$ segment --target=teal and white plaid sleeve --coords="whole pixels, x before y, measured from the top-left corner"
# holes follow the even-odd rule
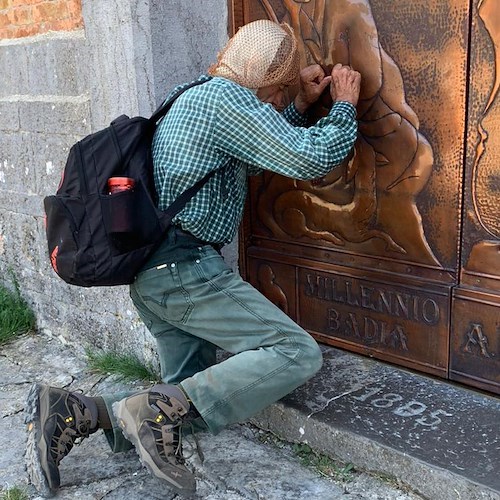
[[[228,91],[221,93],[215,129],[216,142],[221,151],[246,163],[290,177],[305,180],[313,179],[325,175],[344,160],[353,146],[357,136],[357,123],[355,119],[355,108],[350,103],[342,102],[335,103],[327,116],[319,120],[314,126],[307,128],[293,126],[269,104],[262,104],[251,92],[235,92]]]

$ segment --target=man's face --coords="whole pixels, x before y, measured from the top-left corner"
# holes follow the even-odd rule
[[[257,91],[257,97],[261,102],[270,104],[279,112],[283,111],[288,103],[288,88],[284,85],[277,84],[259,88]]]

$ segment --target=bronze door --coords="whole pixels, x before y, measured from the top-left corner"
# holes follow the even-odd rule
[[[322,342],[499,393],[500,389],[500,235],[499,210],[500,178],[500,99],[496,99],[500,84],[499,57],[494,47],[500,44],[500,14],[493,9],[494,0],[476,0],[470,12],[469,0],[414,0],[410,3],[370,0],[234,0],[232,22],[234,28],[256,19],[266,18],[291,24],[298,38],[303,65],[317,63],[328,70],[337,62],[349,64],[362,73],[362,88],[358,110],[360,135],[351,158],[325,177],[307,183],[268,173],[251,179],[248,204],[240,239],[242,275]],[[331,104],[327,95],[311,115],[312,122],[324,115]]]

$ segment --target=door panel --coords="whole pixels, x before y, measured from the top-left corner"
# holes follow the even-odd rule
[[[460,285],[454,290],[451,329],[450,378],[484,389],[500,393],[500,140],[500,101],[498,94],[500,83],[500,14],[496,0],[478,0],[472,8],[471,65],[469,84],[467,155],[465,164],[464,211],[462,245],[462,261]]]

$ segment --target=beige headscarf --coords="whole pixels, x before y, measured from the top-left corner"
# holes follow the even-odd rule
[[[286,24],[280,24],[267,20],[258,20],[243,26],[238,31],[228,42],[224,48],[218,55],[218,61],[209,70],[209,74],[226,78],[250,89],[256,89],[276,84],[283,85],[290,85],[297,82],[300,62],[296,39],[290,26]]]

